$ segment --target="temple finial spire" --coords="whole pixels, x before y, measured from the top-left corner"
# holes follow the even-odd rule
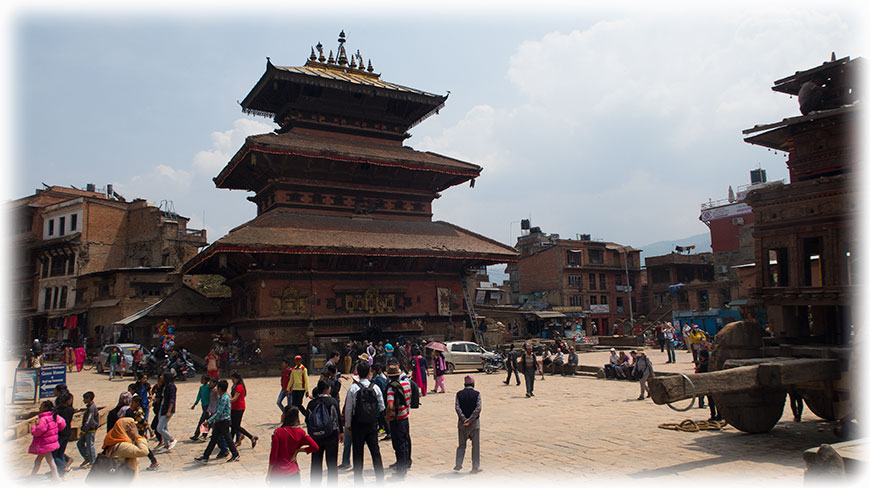
[[[373,67],[370,58],[368,61],[367,71],[371,73],[374,72],[374,68]]]
[[[318,61],[322,63],[326,61],[323,50],[323,45],[319,41],[316,47],[319,53]]]
[[[316,61],[317,59],[317,57],[314,50],[314,47],[311,47],[311,52],[309,58],[310,61]]]
[[[331,51],[330,49],[329,56],[327,62],[327,64],[335,64],[335,60],[332,49]]]
[[[337,61],[340,66],[344,66],[348,64],[348,62],[344,44],[346,41],[346,36],[343,30],[339,34],[338,42],[339,44],[337,52]]]

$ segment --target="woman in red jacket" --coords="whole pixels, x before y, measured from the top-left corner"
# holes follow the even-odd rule
[[[299,468],[296,460],[298,452],[303,451],[310,454],[318,450],[319,446],[299,425],[299,409],[294,406],[286,406],[282,415],[282,425],[273,433],[267,476],[267,481],[288,482],[294,484],[300,484],[300,477]]]

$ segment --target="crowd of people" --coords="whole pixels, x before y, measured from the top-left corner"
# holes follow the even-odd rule
[[[300,479],[299,454],[310,453],[311,485],[320,485],[325,465],[327,484],[336,485],[339,470],[352,469],[356,481],[362,480],[365,448],[369,451],[377,481],[384,480],[384,469],[379,442],[390,441],[397,462],[391,466],[397,479],[403,479],[412,465],[412,441],[410,418],[426,393],[445,392],[444,375],[448,367],[441,352],[434,349],[428,359],[424,341],[378,342],[350,342],[342,349],[329,354],[315,385],[309,384],[309,373],[301,355],[284,359],[276,404],[281,411],[277,428],[272,432],[267,479],[291,481]],[[176,428],[192,428],[191,441],[207,443],[195,462],[205,464],[217,461],[234,462],[240,459],[239,449],[246,439],[254,450],[260,438],[243,425],[248,390],[240,373],[233,371],[226,380],[221,378],[221,351],[214,347],[206,357],[207,371],[189,408],[202,410],[195,425],[181,426],[172,424],[179,400],[172,373],[160,374],[153,386],[144,372],[119,395],[117,403],[106,415],[107,434],[99,451],[105,456],[123,461],[132,478],[138,475],[138,458],[149,458],[148,470],[159,470],[158,455],[173,451],[177,443]],[[53,477],[60,478],[69,471],[72,460],[64,453],[70,438],[73,394],[60,384],[54,401],[42,402],[30,452],[36,455],[33,474],[45,459]],[[579,361],[575,348],[558,341],[537,352],[530,342],[517,349],[511,344],[506,357],[507,385],[515,378],[517,387],[524,377],[527,398],[534,397],[535,379],[545,380],[545,373],[566,375],[573,374]],[[480,472],[480,426],[481,396],[474,386],[474,378],[467,375],[454,401],[458,434],[454,469],[462,470],[468,440],[472,445],[472,473]],[[628,355],[611,348],[611,357],[604,369],[608,378],[640,381],[639,401],[648,394],[647,379],[654,374],[652,363],[643,352],[631,351]],[[93,465],[97,458],[94,440],[100,421],[93,392],[86,392],[81,396],[85,406],[77,445],[84,469]],[[697,354],[699,369],[704,370],[708,359],[707,351],[700,347]],[[668,324],[661,328],[666,343],[673,328]],[[714,404],[710,401],[711,417],[718,418]],[[435,385],[428,391],[430,368]],[[342,393],[342,380],[350,386]]]

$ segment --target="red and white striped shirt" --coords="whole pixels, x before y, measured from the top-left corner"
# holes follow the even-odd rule
[[[394,387],[390,386],[394,380],[392,380],[388,383],[387,390],[387,398],[386,396],[387,409],[394,409],[395,416],[394,419],[399,420],[408,418],[410,413],[411,393],[411,387],[408,379],[401,379],[399,382],[402,388],[405,401],[405,405],[397,408],[395,406],[391,407],[390,403],[396,401],[394,391]]]

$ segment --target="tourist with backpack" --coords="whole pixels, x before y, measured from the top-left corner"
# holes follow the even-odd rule
[[[404,477],[410,465],[410,443],[409,420],[411,397],[411,385],[407,378],[400,380],[401,372],[397,364],[391,364],[387,369],[387,375],[389,382],[387,386],[386,409],[386,418],[389,424],[392,437],[392,442],[396,457],[396,476],[400,478]]]
[[[308,414],[307,422],[308,434],[319,446],[318,450],[312,453],[311,462],[311,477],[310,486],[321,486],[323,460],[325,455],[327,469],[327,485],[336,486],[338,479],[337,463],[339,443],[344,441],[343,426],[340,421],[340,404],[330,395],[330,384],[321,378],[314,390],[314,398],[308,405]]]
[[[356,381],[349,387],[345,402],[345,432],[352,434],[353,449],[352,454],[353,459],[354,481],[360,484],[363,480],[363,446],[367,444],[372,460],[377,482],[383,482],[383,466],[377,438],[377,415],[386,408],[380,391],[369,379],[370,367],[367,362],[360,361],[357,366],[359,381]]]

